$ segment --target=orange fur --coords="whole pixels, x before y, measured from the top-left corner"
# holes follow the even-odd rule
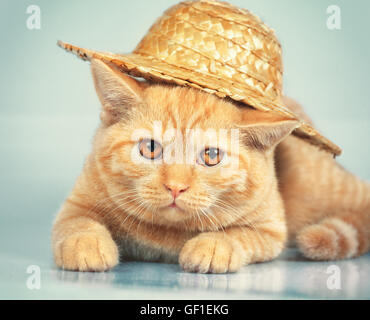
[[[289,134],[298,125],[295,121],[279,118],[197,90],[184,87],[141,83],[115,70],[101,62],[92,60],[92,71],[97,92],[102,104],[101,124],[94,139],[93,149],[73,190],[62,207],[53,225],[52,244],[56,264],[65,269],[85,271],[89,270],[100,271],[112,268],[120,260],[131,259],[149,261],[178,262],[186,271],[223,273],[236,271],[246,264],[273,259],[283,250],[288,238],[297,242],[304,255],[313,259],[328,259],[349,258],[365,252],[369,249],[369,224],[370,191],[368,186],[338,166],[330,155]],[[152,130],[154,121],[161,121],[163,131],[172,127],[185,135],[187,129],[239,129],[241,133],[238,158],[240,166],[223,171],[223,166],[207,167],[196,164],[177,163],[135,162],[132,157],[139,138],[133,138],[133,132],[139,128]],[[301,108],[293,101],[287,100],[288,107],[295,109]],[[224,145],[224,151],[233,157],[231,145]],[[170,206],[176,196],[177,207]],[[208,143],[213,143],[204,136],[199,137]]]

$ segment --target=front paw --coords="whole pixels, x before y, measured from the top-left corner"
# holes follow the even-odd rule
[[[97,233],[87,232],[70,235],[56,244],[54,251],[54,255],[56,264],[63,269],[79,271],[103,271],[113,268],[118,262],[118,249],[112,238],[110,236]]]
[[[199,235],[192,239],[186,242],[180,253],[179,262],[183,269],[188,272],[209,273],[225,273],[238,271],[244,263],[245,259],[245,252],[240,244],[229,236],[224,234],[212,233],[205,233]]]

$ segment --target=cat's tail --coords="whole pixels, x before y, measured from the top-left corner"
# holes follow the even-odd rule
[[[361,183],[366,192],[363,196],[363,204],[357,208],[348,209],[332,216],[325,218],[317,223],[305,227],[298,233],[296,241],[300,250],[307,258],[315,260],[335,260],[352,258],[363,254],[369,251],[370,247],[370,186],[363,182],[357,180],[356,183]]]

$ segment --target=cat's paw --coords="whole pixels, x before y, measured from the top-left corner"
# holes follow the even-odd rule
[[[237,241],[226,235],[213,233],[204,233],[186,242],[180,253],[179,262],[183,269],[188,272],[209,273],[221,273],[236,272],[242,267],[245,260],[245,253],[242,247]]]
[[[89,232],[78,233],[71,235],[60,241],[56,245],[54,252],[55,261],[58,266],[64,269],[79,271],[105,271],[110,269],[117,265],[119,256],[117,246],[110,236]]]

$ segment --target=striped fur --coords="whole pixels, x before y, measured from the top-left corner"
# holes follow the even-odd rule
[[[329,155],[288,134],[298,125],[293,121],[272,116],[193,89],[142,83],[116,72],[102,62],[92,60],[92,70],[96,89],[102,104],[101,124],[94,139],[93,149],[73,190],[61,208],[53,226],[52,245],[56,264],[63,269],[86,271],[102,271],[112,268],[121,260],[131,259],[149,261],[179,262],[186,271],[220,273],[237,271],[244,265],[273,259],[282,251],[288,239],[297,242],[303,254],[312,259],[331,259],[348,258],[367,252],[369,245],[369,187],[339,167]],[[140,163],[133,161],[132,154],[137,142],[131,134],[138,128],[152,129],[154,121],[162,122],[162,129],[175,128],[183,133],[188,129],[240,129],[239,166],[222,172],[222,167],[207,168],[201,165]],[[177,197],[178,208],[170,207],[174,197],[165,185],[186,185],[186,191]],[[230,145],[224,145],[225,151],[233,156]],[[292,101],[288,101],[291,108],[299,108]]]
[[[342,168],[330,155],[315,148],[297,138],[290,136],[279,145],[276,151],[276,164],[281,193],[285,203],[286,216],[289,232],[290,243],[296,243],[302,252],[307,258],[315,260],[330,260],[350,258],[358,256],[368,251],[370,244],[370,185]],[[286,99],[288,106],[301,114],[308,121],[312,121],[303,113],[303,109],[297,103],[290,99]]]

